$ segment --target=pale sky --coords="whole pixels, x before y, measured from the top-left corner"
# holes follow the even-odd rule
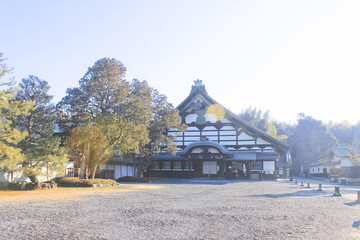
[[[293,1],[187,0],[118,0],[92,1],[88,0],[66,1],[34,1],[0,0],[0,50],[7,59],[7,64],[14,68],[12,76],[18,81],[31,74],[49,82],[55,104],[64,97],[67,88],[78,86],[78,81],[95,61],[103,57],[116,58],[127,67],[126,79],[148,80],[149,84],[167,96],[169,101],[176,106],[187,97],[194,80],[201,79],[211,97],[236,114],[250,106],[270,111],[273,119],[294,123],[300,111],[324,122],[331,121],[339,122],[347,120],[354,124],[360,120],[359,100],[360,60],[360,1],[328,1],[305,0]]]

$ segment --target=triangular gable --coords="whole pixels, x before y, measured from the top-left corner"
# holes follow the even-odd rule
[[[279,141],[279,140],[252,126],[224,107],[208,95],[205,89],[205,87],[199,80],[195,82],[195,86],[192,86],[192,89],[188,97],[181,103],[177,107],[181,116],[190,114],[194,114],[198,111],[205,111],[212,105],[219,105],[224,111],[223,120],[233,123],[239,127],[245,130],[246,134],[250,135],[254,137],[258,137],[267,142],[273,144],[275,148],[279,151],[284,153],[288,151],[289,147],[285,144]],[[203,119],[206,123],[207,118]]]

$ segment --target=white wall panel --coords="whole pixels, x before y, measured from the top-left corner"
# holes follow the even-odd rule
[[[190,114],[186,116],[185,119],[185,123],[188,124],[193,123],[191,122],[196,122],[196,120],[198,116],[195,114]]]
[[[202,130],[210,130],[217,131],[217,129],[213,126],[207,126]]]
[[[265,174],[273,174],[275,170],[275,162],[273,161],[263,161],[263,169],[265,172]]]
[[[224,118],[222,118],[221,121],[223,123],[231,123],[228,119]]]
[[[232,135],[236,136],[236,131],[220,131],[220,135]]]
[[[225,145],[236,145],[236,141],[220,141],[220,144]]]
[[[232,140],[236,141],[236,136],[220,136],[220,140]]]
[[[185,137],[185,141],[199,141],[200,139],[199,135],[198,137]]]
[[[196,131],[194,132],[185,132],[184,134],[185,136],[189,136],[200,135],[200,131]]]
[[[257,138],[257,144],[270,144],[270,143],[260,138]]]
[[[223,130],[235,130],[235,128],[231,126],[224,126],[220,129]]]
[[[255,144],[255,141],[239,141],[238,144],[241,145],[251,145]]]
[[[207,138],[211,141],[218,141],[218,137],[216,136],[207,136]]]
[[[217,137],[218,133],[217,131],[205,131],[207,132],[203,131],[202,134],[204,136],[212,136],[216,135]]]
[[[241,132],[241,133],[238,137],[239,140],[244,140],[255,139],[244,132]]]
[[[121,165],[115,165],[115,167],[114,178],[117,179],[121,177]]]

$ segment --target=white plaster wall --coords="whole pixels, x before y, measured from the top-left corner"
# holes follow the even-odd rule
[[[263,169],[265,172],[265,174],[273,174],[275,170],[275,162],[273,161],[263,161]]]
[[[200,137],[198,136],[196,137],[186,137],[184,138],[186,142],[187,141],[199,141],[200,139]]]
[[[217,132],[217,129],[215,127],[211,126],[207,126],[202,130],[212,130]]]
[[[223,123],[231,123],[228,119],[224,118],[222,118],[221,121]]]
[[[206,136],[210,141],[214,141],[217,142],[218,141],[218,137],[216,136]]]
[[[241,133],[238,137],[239,140],[255,140],[255,139],[244,132],[241,132]]]
[[[215,114],[205,114],[206,123],[207,122],[216,123],[217,122],[217,118]]]
[[[236,145],[236,141],[220,141],[220,144],[225,145]]]
[[[220,131],[220,135],[232,135],[236,136],[236,131]]]
[[[16,181],[23,181],[30,182],[30,179],[27,177],[22,175],[24,174],[20,171],[18,171],[13,173],[13,180]],[[9,173],[5,173],[1,171],[0,172],[0,184],[2,181],[2,183],[11,181],[11,174]]]
[[[224,126],[220,129],[223,130],[235,130],[235,128],[231,126]]]
[[[72,161],[68,161],[66,164],[66,168],[74,168],[74,162]]]
[[[321,166],[316,166],[314,167],[310,167],[309,169],[309,173],[323,173],[323,167]]]
[[[255,144],[255,141],[239,141],[239,145],[250,145]]]
[[[346,158],[347,159],[342,159],[341,162],[341,167],[350,167],[354,166],[351,160]]]
[[[204,136],[217,136],[218,134],[218,132],[216,131],[205,131],[207,132],[203,131],[202,134]]]
[[[188,124],[193,123],[191,122],[196,122],[196,120],[198,116],[195,114],[190,114],[186,116],[185,119],[185,123]]]
[[[192,130],[198,131],[199,129],[197,127],[189,126],[187,129],[187,131]]]
[[[220,136],[220,140],[231,140],[236,141],[236,136]]]
[[[257,144],[270,144],[270,143],[260,138],[257,138]]]
[[[115,165],[114,178],[117,179],[121,177],[122,177],[121,174],[121,165]]]
[[[200,135],[200,131],[195,131],[197,132],[186,132],[185,131],[184,136],[189,136]]]

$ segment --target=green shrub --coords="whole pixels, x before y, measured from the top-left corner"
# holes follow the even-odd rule
[[[156,177],[150,177],[138,178],[129,176],[125,176],[125,177],[118,178],[117,181],[118,182],[159,182],[160,179]]]
[[[59,185],[69,187],[91,187],[95,184],[98,185],[101,185],[99,184],[109,186],[117,185],[117,182],[111,179],[103,179],[99,178],[91,179],[80,179],[77,177],[67,177],[65,178],[58,178],[54,179]]]

